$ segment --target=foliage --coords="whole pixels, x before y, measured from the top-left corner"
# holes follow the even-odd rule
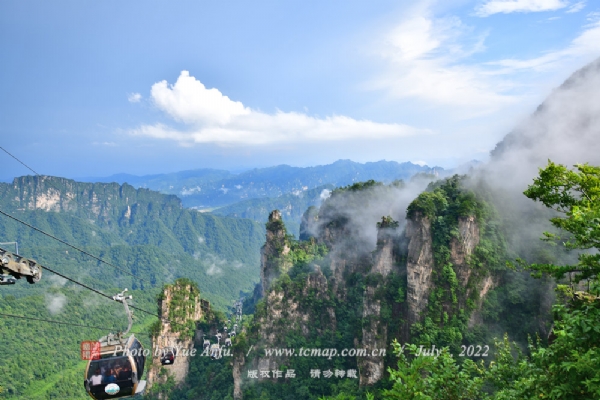
[[[527,197],[542,202],[545,206],[553,209],[563,215],[551,218],[552,225],[568,233],[566,237],[548,232],[544,232],[545,240],[560,242],[569,250],[579,250],[600,249],[600,167],[579,164],[575,166],[575,170],[570,170],[565,166],[550,161],[545,169],[540,169],[540,174],[524,193]],[[596,252],[584,252],[579,254],[578,265],[559,266],[551,264],[534,264],[529,267],[536,271],[548,273],[560,280],[568,273],[575,283],[584,280],[596,280],[600,271],[600,254]]]
[[[528,266],[538,274],[546,272],[560,279],[567,273],[577,272],[576,283],[585,279],[588,285],[588,291],[578,291],[573,286],[559,285],[560,300],[553,308],[555,321],[549,345],[545,346],[539,338],[535,344],[530,341],[528,348],[529,356],[524,356],[515,345],[510,344],[506,335],[502,342],[496,342],[496,359],[485,369],[483,365],[475,370],[468,360],[461,365],[435,360],[422,360],[422,356],[407,363],[401,354],[398,371],[389,371],[394,376],[396,393],[384,392],[384,398],[429,399],[436,394],[426,392],[438,384],[437,377],[446,376],[448,381],[465,387],[476,382],[486,391],[466,398],[503,400],[522,399],[600,399],[600,297],[598,293],[600,289],[597,260],[590,256],[580,257],[578,265],[560,266],[549,263]],[[597,219],[600,212],[600,168],[583,165],[575,165],[576,171],[569,170],[563,166],[550,162],[525,193],[528,197],[538,200],[564,214],[564,217],[553,217],[552,223],[570,234],[563,246],[572,249],[590,249],[599,250]],[[425,380],[418,372],[423,365],[432,368],[442,368],[435,373],[424,372]],[[553,240],[558,238],[556,234],[545,233],[546,239]]]
[[[454,353],[467,334],[467,321],[479,297],[477,290],[478,284],[483,277],[506,269],[503,264],[506,257],[506,245],[498,224],[498,217],[494,209],[480,194],[463,187],[465,178],[456,175],[448,179],[430,184],[428,190],[420,194],[408,207],[407,216],[414,219],[422,217],[427,218],[431,223],[432,247],[434,260],[433,279],[433,286],[422,322],[416,323],[410,328],[417,342],[429,345],[450,346]],[[451,261],[451,252],[452,242],[460,238],[459,227],[459,219],[474,218],[474,223],[478,225],[480,239],[471,256],[466,267],[471,269],[467,288],[459,284],[456,273],[456,267]]]
[[[150,389],[146,392],[144,397],[150,399],[159,399],[169,395],[176,387],[175,381],[172,375],[168,373],[167,369],[162,366],[158,374],[158,377],[161,381],[154,383]]]
[[[399,222],[394,220],[391,216],[383,216],[381,221],[376,223],[377,228],[396,228],[399,226]]]
[[[343,192],[356,192],[371,188],[378,186],[383,186],[383,183],[376,181],[372,179],[367,181],[357,182],[343,187],[339,187],[333,190],[332,195],[336,195]]]
[[[38,292],[28,296],[16,297],[6,292],[4,286],[0,300],[0,312],[10,314],[103,328],[97,329],[50,323],[41,321],[4,317],[0,318],[0,347],[4,355],[0,359],[0,374],[5,393],[0,394],[0,398],[37,400],[46,399],[84,399],[89,398],[82,385],[84,370],[86,363],[81,360],[80,349],[80,341],[95,341],[111,331],[115,333],[126,328],[127,322],[123,306],[100,296],[83,291],[68,284],[63,287],[55,287],[43,293]],[[135,311],[132,331],[142,342],[145,348],[151,348],[149,336],[146,332],[147,327],[156,319]],[[136,306],[146,310],[153,310],[155,290],[130,291]]]
[[[200,292],[196,283],[187,278],[179,278],[171,285],[165,285],[161,294],[170,293],[170,301],[168,305],[168,317],[171,331],[175,333],[180,333],[181,340],[191,339],[195,336],[196,322],[192,317],[200,300]]]
[[[556,339],[550,346],[544,347],[541,343],[529,344],[530,357],[523,356],[516,344],[511,344],[506,335],[503,341],[496,341],[495,359],[486,368],[483,363],[476,364],[467,359],[461,365],[448,353],[447,348],[437,357],[414,357],[411,361],[400,351],[399,344],[394,345],[400,359],[397,370],[390,369],[390,378],[394,382],[393,389],[383,392],[383,399],[487,399],[502,400],[525,399],[600,399],[600,354],[598,346],[600,342],[600,326],[596,323],[600,317],[600,308],[597,301],[584,300],[577,310],[570,310],[561,304],[554,307],[558,318],[554,331]],[[410,352],[415,355],[416,345],[408,345]]]
[[[460,366],[447,348],[443,348],[438,356],[416,356],[420,350],[415,344],[407,345],[408,352],[415,357],[411,360],[404,354],[404,350],[396,340],[393,345],[395,353],[399,356],[398,369],[389,368],[390,380],[394,383],[391,389],[383,391],[383,399],[389,399],[406,400],[410,399],[421,400],[470,400],[479,398],[484,382],[482,376],[483,364],[477,364],[468,359]]]
[[[0,242],[18,241],[20,253],[81,282],[110,295],[129,288],[138,307],[154,311],[158,288],[182,276],[192,277],[212,305],[225,308],[243,290],[250,290],[258,278],[259,252],[264,236],[264,228],[252,221],[216,216],[183,209],[179,199],[143,189],[137,190],[128,185],[82,183],[60,178],[46,177],[24,177],[16,180],[12,185],[0,184],[0,209],[113,264],[120,266],[141,278],[137,279],[96,261],[6,217],[0,217]],[[0,345],[5,355],[0,362],[5,398],[86,398],[81,383],[82,370],[78,365],[80,340],[96,340],[107,332],[2,317],[0,324]],[[118,307],[116,313],[111,302],[95,299],[96,295],[73,285],[45,271],[40,282],[30,286],[23,279],[15,285],[2,287],[1,312],[118,329],[123,329],[125,319]],[[57,211],[31,210],[36,198],[50,191],[58,196]],[[153,333],[160,327],[156,319],[145,320],[145,314],[135,312],[135,329],[139,329],[142,321],[145,330],[153,323]],[[63,299],[65,311],[53,315],[46,309],[57,298]]]

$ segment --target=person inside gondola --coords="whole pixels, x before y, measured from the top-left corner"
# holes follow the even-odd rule
[[[131,371],[129,366],[127,365],[125,365],[121,370],[118,375],[117,377],[119,381],[130,380],[131,378]]]
[[[113,369],[113,374],[118,380],[119,375],[121,372],[124,366],[121,362],[116,362],[116,363]]]
[[[91,376],[90,381],[92,386],[96,386],[102,384],[102,381],[103,377],[101,373],[100,369],[96,369],[95,374]]]
[[[105,375],[104,376],[104,382],[105,384],[114,383],[116,382],[116,377],[113,369],[108,369]]]

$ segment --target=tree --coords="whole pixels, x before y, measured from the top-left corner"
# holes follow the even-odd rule
[[[449,352],[448,348],[443,348],[437,356],[418,356],[419,350],[415,344],[407,345],[409,352],[415,357],[411,360],[405,355],[403,349],[398,342],[393,341],[394,353],[399,357],[397,370],[387,368],[394,386],[390,389],[383,391],[383,399],[406,400],[465,400],[480,399],[484,382],[484,364],[477,364],[467,358],[461,366]]]
[[[547,272],[559,280],[569,275],[571,285],[557,285],[561,300],[553,308],[555,319],[553,331],[555,338],[546,348],[538,338],[536,343],[529,342],[529,357],[522,356],[515,345],[511,345],[505,335],[503,342],[496,342],[496,359],[486,368],[466,360],[462,365],[457,364],[453,358],[443,351],[439,357],[417,357],[410,361],[399,351],[398,370],[389,370],[393,388],[383,392],[383,399],[491,399],[498,400],[521,399],[600,399],[600,253],[600,167],[586,165],[576,165],[574,171],[550,161],[524,193],[527,197],[541,202],[546,206],[557,211],[559,215],[551,219],[553,225],[566,233],[562,236],[545,232],[545,240],[562,243],[567,249],[584,251],[579,255],[577,265],[527,264],[519,259],[520,264],[533,271],[538,277]],[[587,283],[587,291],[576,290],[575,283]],[[477,392],[477,388],[486,388],[487,393]],[[516,351],[518,355],[516,359],[511,355]]]
[[[568,250],[582,250],[576,265],[533,264],[528,267],[539,275],[545,272],[560,280],[568,275],[571,285],[558,285],[561,301],[554,306],[555,324],[553,329],[554,341],[546,348],[530,345],[531,354],[529,368],[514,384],[524,390],[539,397],[555,399],[571,398],[600,399],[600,299],[599,295],[600,251],[600,167],[577,164],[572,171],[565,166],[550,161],[545,169],[540,169],[539,175],[524,193],[527,197],[541,202],[547,207],[554,209],[559,215],[551,219],[553,225],[566,233],[561,235],[544,232],[545,240],[562,243]],[[588,291],[575,291],[574,283],[587,283]]]
[[[566,167],[549,161],[548,166],[540,171],[539,175],[524,193],[527,197],[541,202],[546,206],[562,214],[551,219],[552,225],[568,233],[565,237],[547,232],[543,233],[547,241],[562,241],[565,247],[570,250],[586,250],[595,249],[596,253],[585,252],[580,254],[578,264],[574,265],[560,266],[549,264],[533,264],[529,267],[534,270],[548,273],[560,280],[567,274],[576,282],[587,280],[591,283],[597,283],[600,270],[600,256],[597,252],[600,248],[600,167],[579,164],[575,166],[575,170],[570,170]]]

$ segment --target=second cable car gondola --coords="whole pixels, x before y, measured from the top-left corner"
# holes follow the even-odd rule
[[[40,281],[42,274],[42,267],[36,261],[23,257],[19,255],[0,248],[0,285],[12,284],[16,283],[15,278],[20,279],[24,276],[31,285]]]
[[[170,365],[174,364],[176,356],[176,352],[174,348],[170,347],[167,347],[162,349],[161,362],[162,365]]]
[[[123,303],[129,322],[128,329],[121,334],[104,336],[99,341],[99,349],[93,360],[89,361],[85,371],[84,384],[87,393],[94,399],[112,399],[132,396],[143,392],[146,386],[146,381],[141,380],[143,374],[145,362],[145,356],[143,347],[139,340],[133,335],[126,336],[132,325],[132,316],[126,300],[132,296],[124,296],[125,290],[112,299]]]

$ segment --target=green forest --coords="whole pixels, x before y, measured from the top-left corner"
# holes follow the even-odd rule
[[[18,242],[20,254],[110,296],[128,288],[134,299],[132,304],[156,314],[156,297],[164,284],[184,276],[196,282],[206,298],[218,308],[224,309],[243,291],[250,291],[259,278],[259,252],[265,229],[252,221],[204,214],[182,208],[179,199],[143,189],[137,190],[128,185],[80,183],[61,178],[39,177],[24,177],[11,184],[0,184],[0,210],[53,236],[133,274],[135,278],[5,216],[0,216],[0,242]],[[9,317],[0,318],[2,348],[6,356],[0,360],[2,397],[17,399],[85,398],[82,376],[85,365],[80,359],[79,344],[82,340],[96,340],[107,333],[125,329],[128,324],[122,306],[43,270],[42,280],[32,286],[22,278],[14,285],[1,287],[0,313],[104,328],[91,329]],[[64,200],[53,210],[30,209],[33,199],[54,191]],[[148,329],[156,318],[136,311],[134,330],[140,333],[144,345],[150,345]],[[129,206],[132,212],[129,218],[124,218]],[[5,250],[14,251],[13,246],[4,245]]]
[[[598,255],[582,252],[574,265],[556,265],[574,259],[572,254],[564,254],[565,246],[573,250],[598,248],[599,240],[597,224],[600,210],[600,167],[578,166],[573,170],[551,162],[524,194],[532,200],[563,212],[562,216],[554,216],[550,222],[558,230],[544,234],[547,242],[540,241],[539,247],[549,247],[541,264],[524,261],[536,257],[538,246],[520,257],[512,250],[504,235],[513,229],[500,219],[486,186],[458,176],[434,183],[411,203],[407,211],[409,219],[419,214],[431,220],[434,257],[434,285],[421,321],[410,326],[410,344],[403,343],[407,295],[405,274],[382,275],[369,273],[372,260],[363,258],[357,269],[345,276],[344,298],[337,297],[328,249],[311,238],[299,242],[290,235],[276,235],[279,256],[267,260],[280,274],[269,286],[270,294],[283,293],[282,298],[297,304],[297,310],[311,316],[311,323],[306,326],[298,323],[298,314],[287,312],[285,304],[262,298],[255,306],[255,313],[246,320],[247,333],[240,338],[236,349],[238,356],[249,352],[243,363],[249,369],[254,368],[264,346],[295,348],[351,348],[373,322],[360,311],[366,287],[373,288],[382,305],[376,326],[386,326],[392,351],[385,358],[386,372],[384,379],[372,386],[359,386],[356,379],[311,379],[310,370],[360,370],[355,358],[285,358],[279,361],[283,372],[293,370],[297,377],[293,379],[256,381],[243,380],[243,399],[316,399],[339,400],[362,399],[600,399],[600,384],[598,347],[600,343],[598,267]],[[212,361],[202,357],[193,360],[185,384],[169,393],[171,399],[232,399],[232,360]],[[481,239],[468,263],[472,273],[468,287],[460,286],[450,258],[451,242],[459,235],[457,220],[474,216],[479,223]],[[373,182],[365,182],[334,191],[332,198],[349,193],[365,193],[386,186]],[[498,284],[481,300],[476,289],[485,276],[491,276]],[[310,277],[316,280],[321,272],[330,282],[326,288],[310,287]],[[476,343],[487,344],[486,357],[479,357],[467,348]],[[398,222],[384,216],[377,226],[381,229],[397,228]],[[285,224],[278,221],[267,223],[267,232],[285,232]],[[438,347],[439,356],[418,356],[420,349]],[[469,316],[477,310],[483,324],[469,327]],[[262,336],[275,332],[276,341],[263,344]],[[282,317],[272,319],[273,308],[282,310]],[[400,256],[395,262],[401,270],[407,261]],[[345,221],[332,219],[328,224],[339,227]],[[335,313],[335,326],[328,312],[329,308]],[[565,232],[564,238],[556,236],[559,231]]]
[[[207,357],[191,357],[187,378],[179,386],[170,378],[154,386],[145,397],[152,399],[167,395],[169,399],[233,399],[234,371],[240,361],[243,399],[309,399],[332,400],[371,399],[532,399],[600,398],[599,354],[600,334],[599,267],[600,167],[577,165],[572,169],[550,162],[523,194],[552,211],[535,214],[549,217],[553,228],[521,255],[508,240],[515,221],[501,218],[487,184],[462,175],[433,182],[409,204],[406,213],[407,222],[430,226],[433,267],[427,304],[415,322],[410,321],[409,279],[405,271],[411,262],[407,239],[402,235],[407,226],[386,214],[373,223],[378,235],[375,251],[363,253],[355,239],[335,233],[351,231],[352,215],[385,194],[408,189],[401,180],[387,185],[370,180],[335,189],[320,208],[308,208],[302,223],[319,223],[318,233],[305,227],[302,241],[289,234],[283,220],[272,220],[263,229],[246,220],[213,216],[170,206],[154,215],[159,200],[150,200],[143,214],[127,222],[107,218],[91,220],[89,208],[62,211],[20,210],[12,202],[3,205],[13,216],[129,270],[144,279],[135,279],[32,230],[23,229],[15,220],[0,218],[5,241],[18,239],[21,253],[112,296],[128,286],[135,306],[155,313],[164,285],[186,276],[195,294],[211,301],[211,311],[202,321],[184,322],[178,329],[190,338],[195,329],[206,331],[225,325],[232,300],[245,293],[243,332],[234,339],[233,356],[214,361]],[[86,362],[81,361],[78,344],[126,328],[126,317],[121,305],[87,291],[46,271],[40,283],[31,286],[23,280],[1,289],[0,313],[30,318],[2,317],[0,324],[5,355],[0,362],[3,378],[0,397],[10,399],[85,399],[82,377]],[[295,379],[249,381],[244,374],[258,366],[267,347],[353,349],[366,339],[387,347],[382,378],[372,385],[359,385],[359,379],[311,379],[312,370],[362,371],[366,362],[357,358],[284,357],[277,362],[282,372],[294,371]],[[257,262],[265,231],[268,239],[263,267],[272,273],[263,299],[256,295],[257,267],[243,275],[211,280],[210,268],[228,271],[244,268],[238,264]],[[476,221],[479,240],[464,265],[456,264],[456,245],[467,221]],[[151,332],[156,331],[157,318],[135,310],[133,331],[147,348],[151,348]],[[391,248],[391,273],[374,272],[386,245]],[[485,358],[463,352],[474,344],[487,345]],[[345,250],[346,270],[335,270],[341,242]],[[144,238],[128,239],[128,233],[152,226]],[[436,357],[418,355],[423,348],[438,348]],[[256,238],[244,243],[227,237],[248,236],[248,231]],[[485,280],[495,283],[489,291],[479,294]],[[375,313],[365,311],[373,301],[381,306]],[[213,255],[208,260],[197,257],[200,251]],[[59,320],[63,325],[31,319]],[[468,280],[464,281],[465,264],[469,271]]]

